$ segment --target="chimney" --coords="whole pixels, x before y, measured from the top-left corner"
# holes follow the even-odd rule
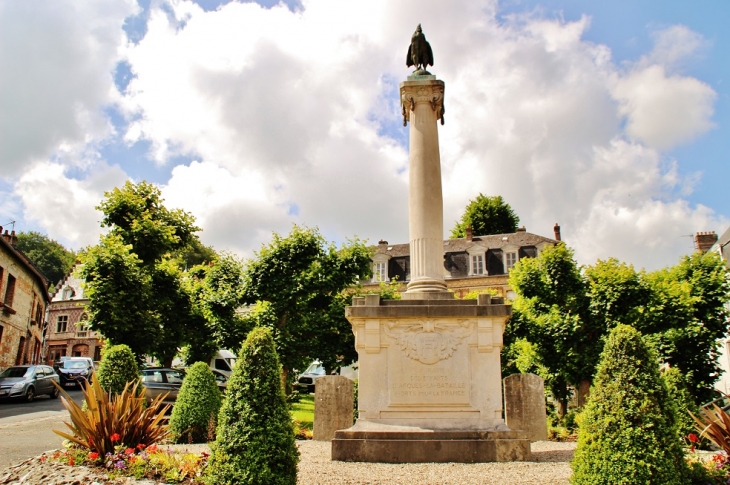
[[[2,235],[3,239],[7,242],[10,243],[10,235],[7,229],[6,229]]]
[[[378,245],[387,245],[388,243],[388,241],[386,240],[381,240],[383,239],[379,240]]]
[[[516,230],[517,233],[522,232],[526,232],[526,228],[524,225],[520,227]]]
[[[558,241],[561,241],[561,229],[558,223],[555,223],[554,228],[554,239]]]
[[[697,251],[703,253],[707,252],[718,239],[717,235],[713,230],[708,232],[697,232],[695,236],[695,247]]]
[[[472,228],[469,224],[466,228],[466,240],[469,242],[473,241],[473,235]]]
[[[17,244],[17,237],[15,231],[16,230],[12,230],[9,241],[12,246],[16,246]]]

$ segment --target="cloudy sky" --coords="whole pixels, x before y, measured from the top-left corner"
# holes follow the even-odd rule
[[[100,213],[94,210],[105,192],[129,180],[154,182],[161,187],[168,207],[181,207],[197,217],[203,243],[250,257],[274,232],[287,233],[293,223],[318,227],[328,240],[342,241],[355,235],[373,241],[407,242],[408,139],[398,104],[398,85],[409,73],[404,60],[411,34],[420,22],[436,56],[432,72],[446,83],[446,124],[439,127],[444,185],[444,228],[448,232],[468,201],[478,194],[501,195],[513,206],[528,231],[550,237],[556,221],[582,264],[613,256],[649,270],[672,264],[693,248],[691,233],[713,230],[721,234],[730,224],[728,198],[730,131],[730,34],[725,24],[730,10],[727,0],[684,1],[472,0],[312,0],[248,3],[223,0],[109,0],[102,2],[59,0],[0,0],[0,224],[20,231],[39,230],[75,249],[98,241]]]

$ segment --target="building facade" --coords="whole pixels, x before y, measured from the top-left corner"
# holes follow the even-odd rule
[[[720,255],[726,266],[730,269],[730,227],[719,237],[713,232],[696,233],[695,238],[695,246],[698,251],[707,252],[714,252]],[[730,335],[721,342],[719,362],[723,370],[723,372],[718,380],[715,384],[715,388],[724,393],[730,394]],[[730,312],[730,302],[727,302],[726,306]]]
[[[46,362],[50,365],[63,356],[79,356],[90,357],[94,360],[100,360],[102,343],[97,333],[89,328],[87,324],[88,318],[85,308],[88,301],[84,294],[83,285],[83,280],[78,277],[79,263],[73,267],[68,275],[60,282],[51,298],[48,320]]]
[[[561,240],[560,227],[557,223],[554,227],[554,240],[527,232],[523,226],[514,233],[483,236],[473,236],[469,227],[465,238],[450,239],[443,241],[444,255],[443,275],[448,289],[453,291],[458,299],[471,292],[489,290],[495,292],[509,300],[513,300],[515,295],[508,285],[509,270],[521,259],[529,257],[536,257],[547,247],[553,246]],[[380,240],[373,257],[373,276],[371,280],[362,283],[365,291],[376,291],[381,281],[389,282],[396,278],[402,284],[399,291],[405,291],[406,285],[410,280],[410,244],[390,244],[386,241]]]
[[[49,301],[48,287],[49,282],[24,254],[15,247],[17,242],[14,230],[10,235],[7,230],[3,234],[0,226],[0,300],[0,370],[15,365],[38,363],[42,361],[44,330],[46,319],[46,311]]]

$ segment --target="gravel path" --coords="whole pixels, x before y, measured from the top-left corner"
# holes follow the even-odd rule
[[[568,485],[571,473],[569,463],[575,449],[576,443],[540,442],[532,444],[533,462],[469,464],[443,463],[411,464],[391,464],[336,462],[330,460],[331,442],[298,441],[301,456],[298,480],[298,485],[350,485],[354,484],[371,485],[381,484],[414,485],[467,485],[471,484],[488,485],[494,484],[525,485]],[[154,485],[151,481],[135,481],[131,479],[115,481],[109,481],[83,467],[69,467],[57,464],[42,463],[37,459],[30,459],[12,467],[0,470],[0,484],[46,485],[117,484]],[[207,445],[175,446],[194,452],[208,451]]]

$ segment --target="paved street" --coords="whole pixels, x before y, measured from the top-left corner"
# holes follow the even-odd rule
[[[40,396],[33,403],[17,402],[0,402],[0,468],[37,455],[47,450],[60,447],[63,439],[52,431],[53,429],[62,430],[68,430],[63,421],[68,419],[68,414],[65,410],[60,399],[51,399],[46,396]],[[82,400],[82,391],[75,389],[68,389],[68,393],[79,405]]]

